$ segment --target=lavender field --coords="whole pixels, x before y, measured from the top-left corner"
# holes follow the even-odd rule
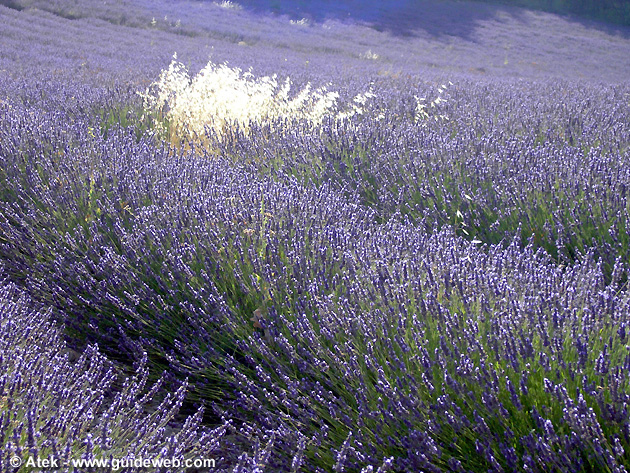
[[[145,0],[0,0],[0,473],[40,471],[305,472],[627,472],[630,461],[630,28],[566,16],[469,1],[396,0],[389,2]],[[212,464],[141,466],[128,460],[213,459]],[[87,468],[76,461],[109,461]]]

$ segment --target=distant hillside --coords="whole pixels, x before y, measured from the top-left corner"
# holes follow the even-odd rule
[[[497,3],[547,11],[555,13],[566,13],[578,15],[587,18],[601,20],[624,25],[630,25],[630,1],[626,0],[479,0],[489,3]]]

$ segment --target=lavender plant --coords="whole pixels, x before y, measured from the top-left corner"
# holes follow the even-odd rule
[[[30,462],[46,461],[57,468],[72,468],[73,462],[94,460],[121,459],[137,457],[147,459],[169,458],[174,459],[209,458],[219,452],[218,447],[227,425],[203,433],[199,430],[202,410],[177,426],[173,423],[184,398],[185,384],[172,395],[168,395],[151,411],[152,398],[160,392],[160,383],[146,389],[148,371],[145,357],[138,366],[135,375],[126,378],[117,390],[114,385],[121,382],[116,367],[101,354],[96,346],[89,346],[79,358],[72,361],[56,325],[50,318],[50,314],[32,309],[30,301],[13,286],[2,283],[0,309],[0,347],[2,374],[0,389],[0,443],[2,447],[0,472],[27,471]]]
[[[47,12],[0,8],[7,54],[0,55],[0,254],[3,276],[26,295],[8,307],[0,334],[6,401],[1,403],[3,446],[24,456],[32,447],[42,456],[63,443],[65,455],[121,454],[130,444],[148,456],[177,447],[182,456],[204,451],[222,457],[221,469],[239,471],[575,471],[627,471],[630,438],[627,263],[628,114],[630,91],[617,56],[598,55],[582,48],[578,68],[557,57],[559,72],[534,70],[527,52],[521,53],[528,66],[497,72],[487,78],[442,50],[443,44],[424,37],[392,38],[363,25],[312,22],[300,29],[284,18],[254,17],[246,10],[187,2],[137,2],[124,5],[143,26],[114,26],[115,7],[91,11],[82,3],[82,18],[67,20],[52,3]],[[188,59],[191,78],[206,65],[209,37],[218,60],[268,76],[290,76],[298,85],[336,83],[340,103],[356,104],[342,120],[335,114],[310,121],[254,114],[235,126],[195,131],[203,140],[189,141],[182,123],[178,139],[153,133],[160,114],[144,115],[140,96],[168,65],[174,46]],[[63,360],[59,333],[50,345],[28,346],[53,326],[44,309],[63,327],[68,346],[85,353],[76,365]],[[569,28],[563,19],[522,15],[547,32],[543,42],[522,25],[516,30],[541,48]],[[94,45],[69,47],[71,39],[93,35],[121,46],[131,37],[139,46],[130,58]],[[52,376],[52,391],[22,390],[27,357],[36,371]],[[479,20],[476,43],[506,34],[500,20]],[[207,415],[195,414],[187,423],[170,410],[180,404],[205,404]],[[572,25],[597,44],[629,46],[623,38],[588,33]],[[62,405],[82,407],[75,417],[51,418],[58,394]],[[469,56],[472,47],[464,36],[451,41],[454,54]],[[589,71],[598,81],[556,78],[561,72]],[[137,376],[117,385],[114,367]],[[389,49],[417,58],[417,63],[386,54]],[[45,58],[34,47],[17,48],[20,41],[49,49]],[[379,57],[367,62],[359,53],[378,49]],[[18,300],[17,289],[4,289],[5,300]],[[40,34],[26,42],[29,20]],[[52,423],[68,425],[62,436],[52,432]],[[295,44],[274,31],[295,31]],[[30,379],[31,386],[48,385],[44,376]],[[69,385],[86,396],[68,399]],[[177,391],[160,406],[148,398],[165,399],[166,392]],[[72,32],[46,40],[57,30]],[[157,382],[147,396],[142,386]],[[189,37],[174,32],[189,27]],[[107,434],[97,442],[94,430]]]

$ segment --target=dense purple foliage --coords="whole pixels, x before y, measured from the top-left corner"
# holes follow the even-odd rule
[[[83,455],[213,455],[219,471],[402,471],[461,472],[626,471],[630,461],[630,379],[628,265],[630,254],[630,87],[629,40],[549,15],[486,6],[464,36],[452,23],[444,36],[420,28],[402,36],[377,31],[367,15],[360,24],[328,18],[292,25],[288,17],[264,15],[193,1],[48,2],[15,0],[22,10],[0,6],[0,276],[6,281],[0,290],[0,471],[15,471],[6,464],[11,455],[54,455],[67,459]],[[209,57],[266,74],[289,74],[296,84],[332,84],[346,102],[371,87],[376,95],[363,114],[343,123],[330,118],[321,125],[292,121],[258,125],[176,148],[161,139],[139,96],[169,62],[174,51],[195,70]],[[425,119],[418,116],[416,97],[435,98],[448,80],[443,102]],[[177,415],[183,402],[186,410],[203,403],[206,414]],[[83,354],[74,364],[67,359],[66,345]]]
[[[50,319],[49,314],[33,309],[29,300],[14,287],[5,283],[0,290],[0,411],[0,472],[15,472],[10,458],[26,453],[33,458],[49,459],[67,467],[72,460],[98,458],[134,456],[149,458],[166,455],[173,458],[183,458],[192,456],[209,457],[218,453],[218,444],[226,429],[225,425],[202,435],[198,431],[202,413],[197,413],[178,426],[172,424],[185,396],[185,384],[173,394],[159,396],[161,381],[146,390],[148,374],[145,354],[134,376],[122,379],[122,374],[92,345],[78,358],[67,350],[57,326]],[[164,399],[152,407],[156,395]]]

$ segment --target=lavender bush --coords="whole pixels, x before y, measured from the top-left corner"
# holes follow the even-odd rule
[[[121,457],[128,447],[143,455],[213,455],[222,471],[409,471],[460,472],[625,471],[630,463],[629,385],[628,200],[630,157],[630,84],[619,79],[629,72],[610,45],[629,51],[627,38],[579,28],[593,50],[567,42],[565,52],[582,51],[574,65],[558,51],[537,68],[531,43],[542,51],[573,24],[552,15],[489,8],[472,34],[431,39],[421,29],[408,38],[387,36],[367,24],[329,20],[291,23],[289,17],[254,15],[247,9],[205,2],[131,2],[97,7],[18,1],[21,10],[0,7],[6,39],[0,59],[0,245],[5,305],[0,340],[4,378],[0,405],[2,444],[10,455],[56,455],[68,459],[102,453]],[[339,108],[312,121],[299,113],[235,116],[206,116],[194,123],[196,140],[188,140],[185,120],[165,133],[180,105],[164,100],[155,108],[141,98],[168,68],[174,47],[191,78],[211,60],[228,71],[251,69],[255,77],[291,77],[296,90],[327,85],[338,94]],[[523,64],[486,50],[498,37],[512,43]],[[72,38],[92,36],[111,46],[69,46]],[[205,406],[205,414],[175,415],[178,406]],[[66,346],[84,354],[74,365],[61,355]],[[53,409],[65,402],[76,416],[59,418]],[[32,390],[23,392],[27,366],[30,375]],[[138,49],[117,51],[133,38]],[[31,45],[38,42],[50,53],[44,57]],[[503,29],[517,24],[521,39]],[[56,335],[44,346],[40,340],[50,330]],[[120,383],[116,371],[129,374],[131,381]],[[462,56],[478,58],[475,69]],[[67,398],[70,388],[86,395]],[[123,13],[134,21],[112,21]],[[80,9],[71,21],[64,11]],[[55,38],[55,28],[70,32]]]
[[[217,454],[219,442],[225,431],[226,425],[202,434],[198,430],[202,415],[201,410],[174,430],[172,424],[184,398],[185,384],[172,395],[168,395],[152,410],[150,404],[160,389],[162,383],[146,388],[148,373],[145,355],[133,376],[120,380],[122,374],[93,346],[88,347],[81,356],[70,361],[72,353],[67,350],[56,325],[50,319],[49,314],[32,309],[29,300],[14,287],[5,283],[1,290],[0,346],[2,374],[0,389],[0,443],[2,447],[0,472],[20,471],[14,462],[17,457],[28,467],[27,461],[48,460],[62,469],[70,468],[72,461],[117,458],[171,458],[210,457]],[[116,382],[122,385],[114,389]]]

